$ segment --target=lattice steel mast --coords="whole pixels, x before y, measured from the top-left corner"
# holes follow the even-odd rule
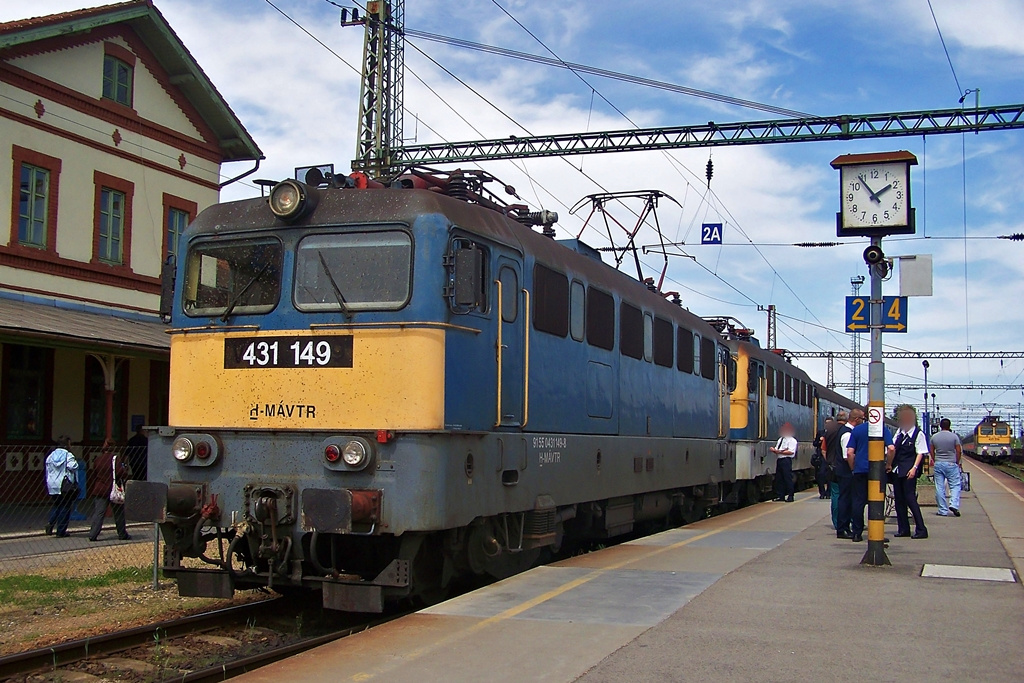
[[[853,333],[851,336],[851,353],[852,357],[851,370],[851,382],[853,390],[851,398],[855,403],[859,404],[861,400],[861,364],[859,360],[860,348],[860,333]],[[853,296],[858,296],[861,286],[865,283],[865,278],[862,274],[851,278],[851,288]]]
[[[372,178],[382,178],[392,174],[398,161],[396,153],[403,143],[404,81],[404,0],[374,0],[366,3],[366,15],[360,15],[358,9],[342,9],[341,22],[342,26],[361,25],[365,27],[356,155],[351,169],[365,173]]]

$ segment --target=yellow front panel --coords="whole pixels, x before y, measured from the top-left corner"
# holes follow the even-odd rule
[[[258,333],[178,333],[172,337],[169,424],[179,427],[344,430],[439,430],[444,425],[444,384],[445,330],[409,328],[320,332],[294,332],[297,337],[323,337],[337,334],[353,336],[353,368],[298,368],[224,369],[224,339],[229,336],[251,338],[289,334],[281,331]]]
[[[730,398],[730,429],[744,429],[748,427],[749,411],[748,384],[749,356],[742,347],[738,352],[737,359],[737,384]]]

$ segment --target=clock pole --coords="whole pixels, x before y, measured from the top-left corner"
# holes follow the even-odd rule
[[[884,259],[874,264],[869,263],[870,275],[870,307],[869,316],[871,340],[870,347],[868,411],[869,418],[868,473],[868,539],[867,550],[860,563],[872,566],[883,566],[891,564],[885,552],[884,533],[884,497],[886,475],[885,467],[884,422],[885,405],[884,396],[884,363],[882,359],[882,349],[883,305],[882,286],[885,264]],[[871,238],[871,246],[878,255],[882,254],[881,246],[882,236],[876,235]]]
[[[886,479],[884,364],[882,360],[882,333],[886,329],[881,281],[888,275],[890,264],[881,248],[883,236],[897,234],[914,234],[915,218],[910,199],[910,166],[918,164],[912,152],[902,151],[842,155],[831,161],[831,166],[840,172],[840,210],[837,214],[837,237],[870,237],[871,243],[863,255],[870,273],[870,295],[867,330],[870,334],[869,394],[868,399],[868,475],[867,490],[868,512],[868,546],[860,564],[872,566],[891,565],[885,551],[884,526],[884,507]],[[854,320],[848,311],[847,329],[855,333],[866,331],[862,317]],[[896,331],[906,330],[901,324]]]

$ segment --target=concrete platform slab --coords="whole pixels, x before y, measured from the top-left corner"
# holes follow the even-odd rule
[[[1024,489],[983,473],[972,477],[975,490],[962,496],[962,518],[928,516],[929,539],[892,538],[887,551],[893,567],[875,568],[859,565],[867,544],[835,539],[828,504],[805,492],[792,504],[762,504],[519,575],[435,607],[253,672],[239,680],[252,681],[496,681],[600,682],[710,680],[729,682],[800,680],[857,681],[937,680],[1024,681],[1024,666],[1015,653],[1024,647],[1024,590],[1018,582],[921,578],[925,565],[952,565],[1010,572],[1024,547]]]
[[[794,533],[783,531],[728,531],[694,541],[693,547],[712,547],[745,549],[768,550],[776,547],[792,537]]]
[[[961,566],[937,564],[924,564],[921,576],[925,578],[933,578],[956,579],[1007,582],[1014,583],[1016,579],[1012,570],[1004,568],[965,566]]]

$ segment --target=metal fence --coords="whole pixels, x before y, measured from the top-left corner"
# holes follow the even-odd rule
[[[103,523],[97,542],[89,539],[95,499],[89,495],[96,476],[95,463],[102,450],[97,446],[73,445],[70,449],[78,462],[78,497],[73,502],[67,537],[59,537],[48,528],[54,503],[48,493],[46,483],[46,458],[54,449],[53,445],[0,445],[0,576],[44,573],[49,576],[70,578],[90,576],[125,567],[150,567],[154,562],[154,527],[147,523],[127,523],[128,540],[119,540],[110,506],[102,507]],[[115,453],[123,463],[144,455],[126,447],[115,448]]]

